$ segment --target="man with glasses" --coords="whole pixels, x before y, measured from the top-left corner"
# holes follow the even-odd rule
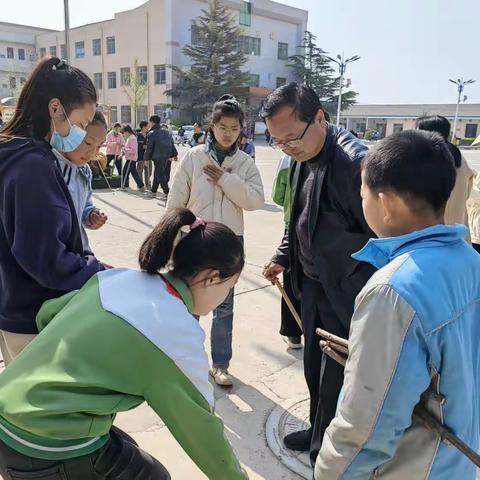
[[[366,146],[349,132],[328,123],[317,94],[307,86],[292,83],[278,89],[269,96],[263,108],[262,116],[272,137],[271,144],[296,160],[291,172],[292,204],[290,227],[275,256],[265,265],[264,276],[273,282],[280,273],[290,269],[294,294],[301,301],[301,316],[305,340],[304,359],[304,371],[310,395],[310,429],[290,434],[283,439],[287,448],[299,451],[310,451],[310,459],[313,467],[322,442],[324,433],[335,414],[338,397],[343,381],[343,368],[321,353],[316,328],[322,328],[344,338],[348,338],[350,321],[356,297],[373,272],[372,266],[352,260],[351,255],[361,249],[373,234],[364,219],[360,194],[361,177],[360,172],[361,161],[367,150]]]

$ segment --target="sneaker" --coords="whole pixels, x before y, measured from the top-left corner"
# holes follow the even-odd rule
[[[311,441],[312,437],[312,428],[306,430],[298,431],[290,434],[284,437],[284,443],[285,447],[291,450],[296,451],[305,452],[310,450]]]
[[[153,198],[157,198],[157,193],[155,192],[151,192],[151,191],[149,192],[151,197]]]
[[[141,192],[142,192],[146,191],[146,187],[144,186],[141,187],[137,189]]]
[[[232,386],[233,384],[233,379],[231,375],[229,374],[227,369],[217,368],[211,368],[209,372],[210,374],[213,378],[216,384],[222,386]]]
[[[287,337],[283,337],[289,348],[294,349],[301,349],[302,347],[301,337],[299,336],[291,336]]]

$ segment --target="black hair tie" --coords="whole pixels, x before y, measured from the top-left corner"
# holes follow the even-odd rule
[[[53,65],[51,69],[55,71],[63,68],[67,65],[66,60],[62,59],[59,59],[58,63]]]

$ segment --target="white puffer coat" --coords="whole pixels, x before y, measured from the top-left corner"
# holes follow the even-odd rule
[[[259,209],[264,205],[264,192],[262,180],[259,171],[251,157],[239,149],[231,156],[226,157],[220,168],[225,172],[216,185],[209,181],[203,169],[210,164],[219,165],[213,157],[208,153],[206,145],[200,145],[188,151],[182,160],[175,175],[167,203],[167,211],[176,208],[188,208],[195,214],[207,221],[214,221],[222,223],[229,227],[239,236],[244,234],[244,225],[243,210],[251,211]]]

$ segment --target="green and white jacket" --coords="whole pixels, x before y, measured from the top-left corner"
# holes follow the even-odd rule
[[[40,334],[0,377],[0,439],[16,451],[32,457],[44,459],[64,459],[82,456],[97,450],[107,442],[116,413],[133,409],[145,401],[154,409],[183,448],[209,479],[230,480],[246,478],[224,433],[223,423],[214,413],[213,389],[208,380],[208,360],[204,347],[205,334],[198,322],[190,313],[194,301],[185,283],[167,275],[163,277],[127,269],[113,269],[97,274],[79,291],[45,303],[36,318]]]

